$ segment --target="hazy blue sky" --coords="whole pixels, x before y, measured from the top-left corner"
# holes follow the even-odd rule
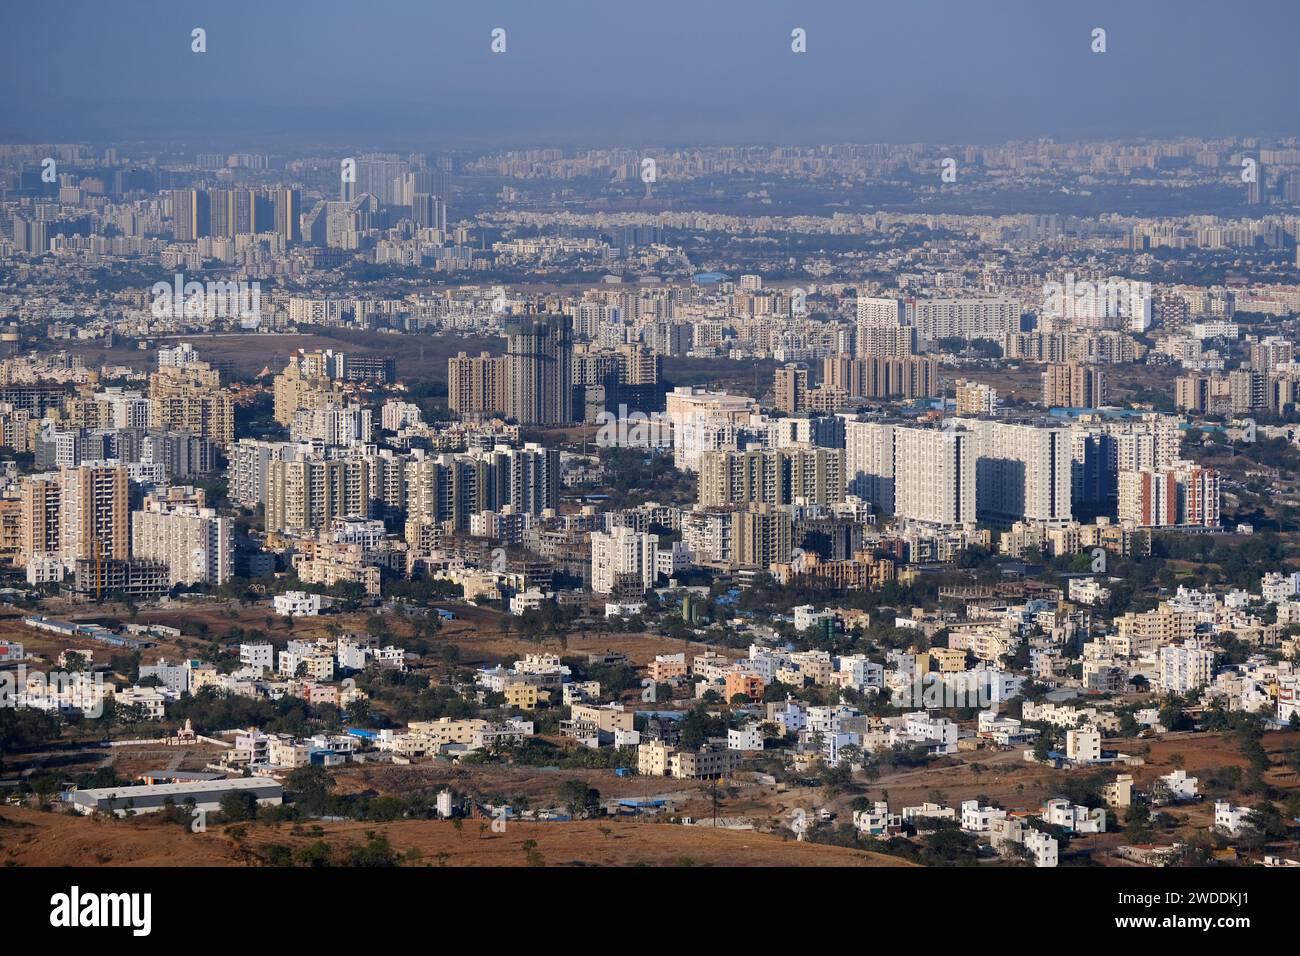
[[[237,147],[280,140],[388,144],[663,144],[697,142],[984,142],[1047,135],[1063,138],[1296,133],[1300,84],[1300,0],[1119,0],[1115,2],[948,0],[884,3],[863,0],[659,0],[462,0],[213,0],[46,0],[0,4],[0,141],[143,139]],[[495,26],[507,29],[507,53],[491,54],[489,33]],[[205,27],[209,52],[191,53],[190,30]],[[807,29],[808,53],[791,53],[790,30]],[[1090,31],[1106,28],[1108,52],[1090,52]]]

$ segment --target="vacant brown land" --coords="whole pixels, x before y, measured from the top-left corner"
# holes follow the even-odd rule
[[[997,389],[1000,402],[1012,400],[1039,404],[1042,399],[1042,375],[1046,365],[1025,362],[1014,366],[963,369],[947,366],[943,368],[943,377],[951,381],[961,378],[990,385]],[[1106,365],[1108,402],[1118,405],[1134,399],[1139,393],[1147,390],[1172,396],[1177,372],[1172,368],[1132,365]]]
[[[416,850],[420,864],[458,866],[525,866],[528,862],[524,841],[532,840],[546,865],[607,866],[889,866],[908,865],[893,857],[864,851],[792,841],[750,831],[716,830],[667,824],[586,821],[543,823],[509,823],[506,833],[481,832],[477,821],[466,821],[459,829],[448,821],[403,821],[391,823],[325,823],[295,834],[291,826],[244,825],[241,840],[219,826],[197,835],[176,825],[144,820],[102,820],[25,809],[1,808],[0,813],[0,860],[9,865],[42,866],[86,865],[125,866],[223,866],[256,865],[267,844],[281,844],[297,849],[323,841],[336,851],[367,842],[369,832],[386,837],[399,853]]]

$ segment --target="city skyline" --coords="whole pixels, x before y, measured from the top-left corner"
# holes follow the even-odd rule
[[[1000,925],[1054,934],[1149,928],[1290,928],[1283,868],[1300,868],[1300,113],[1300,5],[1259,2],[739,2],[100,2],[0,6],[0,739],[0,851],[19,924],[116,926],[185,943],[199,924],[234,940],[368,933],[401,920],[412,888],[545,906],[535,869],[565,866],[568,908],[615,907],[665,931],[758,929],[791,920],[773,911],[727,920],[719,870],[798,868],[828,924],[867,887],[870,930],[918,899],[935,911],[1014,899]],[[805,869],[889,868],[816,884]],[[106,868],[138,865],[126,894]]]

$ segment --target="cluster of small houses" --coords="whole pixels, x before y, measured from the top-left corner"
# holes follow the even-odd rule
[[[880,664],[853,665],[853,673],[827,673],[828,664],[805,657],[779,678],[769,677],[758,660],[750,667],[763,678],[853,687],[868,694],[888,690],[894,699],[932,707],[954,705],[921,690],[921,684],[981,697],[977,706],[990,707],[1016,695],[1027,676],[1063,691],[1100,695],[1149,690],[1161,693],[1199,694],[1204,705],[1257,714],[1282,726],[1300,711],[1300,638],[1287,636],[1287,628],[1300,624],[1300,572],[1264,574],[1258,594],[1234,588],[1221,595],[1181,586],[1150,611],[1120,614],[1106,632],[1099,632],[1087,605],[1098,585],[1096,578],[1075,578],[1068,584],[1072,603],[1060,601],[1060,591],[1026,581],[995,587],[959,587],[940,590],[946,606],[956,601],[962,608],[930,612],[915,609],[892,620],[894,628],[914,630],[931,642],[942,633],[947,647],[934,647],[913,666],[906,653],[890,652],[882,669]],[[795,608],[795,628],[850,627],[860,622],[862,611]],[[1227,666],[1218,662],[1217,636],[1228,633],[1251,650],[1245,659]],[[1024,673],[1009,673],[1000,662],[1027,649]],[[1062,653],[1066,644],[1078,645],[1081,653],[1073,657]],[[1268,606],[1275,610],[1275,621],[1266,622]]]
[[[347,634],[335,639],[290,640],[281,651],[267,641],[240,643],[238,669],[224,674],[213,664],[194,659],[178,661],[161,660],[140,667],[136,684],[119,687],[105,684],[94,671],[94,649],[63,652],[55,666],[64,668],[72,654],[80,657],[80,670],[53,681],[41,672],[26,673],[24,683],[16,689],[16,706],[63,711],[100,712],[104,700],[111,697],[119,708],[131,707],[144,719],[163,720],[167,703],[210,687],[223,694],[277,700],[285,696],[298,697],[313,705],[332,704],[341,708],[366,695],[352,683],[336,681],[337,674],[359,672],[371,667],[406,669],[405,651]],[[139,648],[147,637],[176,638],[180,632],[168,627],[127,625],[128,638],[101,627],[30,617],[27,626],[68,637],[89,638],[113,647]],[[4,660],[17,663],[24,659],[21,645],[9,643],[4,646]]]
[[[231,792],[248,792],[263,806],[282,803],[284,789],[276,778],[304,765],[337,766],[350,760],[387,759],[407,761],[435,753],[451,756],[522,740],[534,734],[531,722],[519,720],[500,721],[444,718],[412,723],[403,732],[350,729],[344,734],[319,734],[305,739],[248,729],[233,732],[233,744],[206,773],[166,771],[144,776],[144,786],[68,791],[62,798],[80,813],[112,812],[121,815],[160,811],[170,804],[210,812],[219,811],[221,799]],[[1059,859],[1059,841],[1043,827],[1059,828],[1077,835],[1105,833],[1108,810],[1077,805],[1064,798],[1049,799],[1037,811],[1009,810],[968,799],[956,807],[930,801],[893,813],[884,800],[853,813],[852,826],[865,837],[888,838],[911,830],[921,836],[952,825],[982,840],[1003,856],[1021,856],[1038,867],[1056,867]],[[741,755],[730,747],[761,749],[762,739],[745,739],[731,730],[726,749],[678,750],[657,739],[638,744],[638,771],[644,775],[680,778],[717,777],[736,770]],[[1198,779],[1179,769],[1155,779],[1146,798],[1156,806],[1199,800]],[[577,706],[573,723],[592,724],[617,738],[630,733],[631,713],[610,706]],[[1236,834],[1249,824],[1250,809],[1221,801],[1215,803],[1214,828],[1226,834]],[[1103,789],[1104,802],[1116,811],[1131,806],[1136,794],[1132,775],[1120,774]],[[1177,847],[1123,846],[1117,852],[1137,862],[1162,864]],[[451,793],[444,791],[436,799],[441,817],[453,816]],[[195,736],[187,725],[172,743],[195,743]],[[772,717],[790,716],[793,708],[773,706]],[[630,802],[663,805],[663,800]]]
[[[792,752],[796,770],[815,764],[861,766],[870,752],[902,746],[937,756],[976,746],[1012,746],[1032,740],[1038,732],[1026,723],[1065,727],[1066,750],[1047,755],[1059,767],[1142,761],[1102,749],[1103,733],[1118,728],[1118,717],[1102,707],[1026,701],[1019,721],[991,710],[980,711],[974,732],[926,709],[887,717],[867,715],[848,705],[811,705],[794,698],[762,702],[767,682],[845,686],[872,693],[910,681],[919,673],[966,677],[973,673],[999,696],[1015,696],[1020,678],[994,669],[944,670],[951,648],[918,653],[890,652],[890,671],[860,655],[833,657],[825,652],[779,650],[756,644],[738,661],[715,653],[659,655],[649,664],[648,697],[658,685],[690,682],[697,700],[714,691],[752,719],[695,749],[677,746],[675,725],[681,710],[631,710],[615,702],[601,702],[599,681],[577,681],[556,654],[527,654],[511,666],[480,669],[475,680],[480,694],[501,694],[508,707],[525,713],[556,690],[570,712],[559,733],[588,747],[636,748],[636,771],[643,776],[683,779],[715,778],[735,774],[746,756],[765,750],[769,737],[796,740]],[[237,779],[262,803],[280,802],[282,793],[274,776],[313,764],[327,767],[375,759],[404,763],[436,756],[451,758],[521,743],[535,734],[534,722],[517,716],[501,720],[443,718],[411,722],[402,730],[349,729],[344,733],[297,737],[248,729],[234,732],[233,745],[210,767],[211,777],[129,788],[129,793],[84,791],[66,796],[78,811],[150,812],[183,795],[200,807],[215,808]],[[330,688],[329,700],[342,706],[361,692],[334,681],[337,672],[356,672],[370,665],[405,667],[402,651],[344,636],[334,641],[291,641],[278,654],[269,642],[241,644],[240,669],[227,675],[195,660],[142,666],[141,679],[154,677],[158,686],[126,688],[115,695],[120,702],[156,701],[150,716],[162,716],[162,701],[212,685],[226,692],[271,695],[294,693],[311,701],[324,699],[318,688]],[[1105,832],[1107,813],[1054,798],[1036,812],[1010,811],[969,800],[956,807],[927,803],[892,814],[884,801],[853,814],[853,826],[865,836],[888,837],[910,827],[926,833],[931,820],[952,820],[1005,855],[1020,854],[1041,868],[1058,865],[1058,841],[1032,821],[1082,834]],[[1155,804],[1197,799],[1197,779],[1177,770],[1157,779],[1149,798]],[[1247,824],[1249,809],[1220,801],[1215,808],[1215,827],[1231,835]],[[1133,798],[1133,776],[1122,774],[1106,787],[1105,800],[1113,808],[1129,807]],[[624,664],[622,654],[592,654],[589,663]],[[1154,709],[1136,714],[1139,722],[1160,730]],[[1145,848],[1126,848],[1146,862],[1160,861]],[[178,742],[194,737],[187,725]],[[1027,749],[1025,759],[1043,759]]]
[[[892,620],[894,625],[930,639],[943,632],[946,644],[920,653],[890,649],[882,662],[862,654],[834,656],[824,651],[786,649],[770,629],[752,628],[769,643],[751,645],[748,658],[738,663],[720,655],[698,655],[689,664],[683,655],[664,655],[650,663],[648,678],[655,685],[692,681],[698,698],[713,690],[730,704],[738,693],[758,702],[768,684],[848,688],[869,695],[888,693],[893,702],[921,710],[971,705],[989,711],[1018,694],[1028,676],[1079,693],[1121,692],[1143,687],[1182,694],[1200,692],[1204,703],[1221,702],[1226,709],[1260,713],[1282,724],[1300,711],[1300,674],[1290,660],[1300,649],[1300,639],[1284,637],[1286,626],[1300,623],[1300,575],[1265,574],[1258,596],[1234,589],[1221,596],[1182,587],[1152,611],[1120,615],[1110,633],[1093,634],[1091,615],[1080,606],[1061,602],[1059,590],[1022,581],[994,588],[954,588],[945,596],[964,605],[961,611],[924,612],[920,608]],[[291,642],[276,662],[271,644],[241,644],[241,669],[229,675],[199,662],[161,663],[149,669],[163,686],[117,689],[118,702],[159,718],[170,695],[193,693],[210,684],[227,693],[277,697],[287,694],[346,707],[348,691],[333,682],[335,667],[357,671],[370,664],[404,667],[403,651],[394,647],[376,648],[351,637],[332,642]],[[530,711],[569,675],[537,668],[512,671],[503,668],[480,675],[480,685],[503,694],[509,706]],[[119,634],[98,626],[31,617],[24,622],[33,628],[128,649],[141,647],[150,635],[165,636],[174,629],[130,624]],[[802,607],[793,610],[796,631],[858,627],[868,619],[864,611]],[[1282,653],[1279,661],[1258,652],[1234,666],[1216,667],[1213,635],[1230,630],[1245,643]],[[279,614],[313,614],[319,609],[319,595],[292,592],[274,597]],[[27,705],[65,709],[76,707],[88,691],[74,688],[64,700],[35,688]],[[1012,672],[1001,662],[1029,643],[1027,674]],[[577,685],[564,689],[564,704],[595,696]],[[1076,600],[1088,597],[1088,579],[1074,579],[1068,587]],[[1276,607],[1276,623],[1265,624],[1255,610],[1262,603]],[[1061,654],[1064,644],[1084,639],[1078,659]],[[1014,726],[1007,724],[995,731],[1004,743],[1014,743]],[[21,660],[21,650],[6,644],[3,661]],[[1076,659],[1081,671],[1071,677],[1065,671]],[[642,698],[653,702],[655,689]]]
[[[1151,611],[1124,614],[1115,620],[1114,632],[1095,637],[1083,646],[1082,685],[1088,690],[1117,692],[1132,688],[1138,681],[1155,690],[1180,694],[1199,693],[1204,704],[1220,703],[1227,710],[1255,713],[1282,725],[1300,710],[1300,671],[1293,662],[1300,650],[1300,639],[1285,636],[1287,628],[1300,623],[1300,572],[1287,575],[1271,571],[1263,577],[1258,595],[1235,588],[1221,595],[1182,586]],[[1228,666],[1216,666],[1216,636],[1227,633],[1256,650],[1245,661]],[[1270,605],[1275,611],[1275,620],[1267,623],[1262,610]],[[1271,660],[1264,650],[1275,651],[1280,660]]]
[[[882,839],[901,834],[910,829],[921,835],[935,831],[942,821],[950,821],[964,832],[976,836],[1006,857],[1023,851],[1036,867],[1056,867],[1059,860],[1059,841],[1046,831],[1035,827],[1035,822],[1079,835],[1106,833],[1107,809],[1078,805],[1065,798],[1048,799],[1037,811],[1013,810],[981,805],[978,800],[966,800],[956,807],[927,802],[919,806],[903,807],[900,813],[891,813],[886,802],[880,801],[853,814],[853,824],[857,832]],[[1155,807],[1199,799],[1198,779],[1179,769],[1156,778],[1146,796]],[[1224,801],[1215,802],[1214,829],[1228,835],[1236,835],[1249,824],[1251,809]],[[1136,792],[1132,775],[1122,773],[1104,787],[1103,799],[1113,810],[1131,807]],[[1177,847],[1124,846],[1117,848],[1120,855],[1135,861],[1160,864],[1166,860]]]
[[[1120,717],[1106,701],[1070,702],[1079,692],[1131,689],[1135,674],[1163,691],[1200,692],[1203,700],[1285,721],[1300,708],[1300,676],[1290,662],[1255,654],[1239,665],[1216,669],[1211,636],[1230,627],[1240,639],[1292,656],[1300,643],[1281,634],[1287,624],[1300,622],[1299,575],[1269,574],[1259,596],[1233,591],[1222,597],[1181,587],[1152,611],[1120,617],[1114,631],[1083,643],[1083,679],[1064,678],[1057,657],[1060,642],[1090,633],[1089,617],[1036,595],[1017,605],[983,593],[968,602],[963,616],[916,611],[893,624],[931,635],[945,630],[947,647],[886,651],[883,660],[782,646],[773,634],[738,659],[715,653],[659,655],[648,664],[639,710],[601,698],[600,682],[576,680],[556,654],[528,654],[511,665],[480,669],[474,682],[481,702],[495,694],[515,716],[501,720],[445,718],[412,722],[403,730],[362,730],[302,739],[243,730],[213,771],[258,773],[371,758],[407,762],[435,756],[450,757],[517,744],[536,734],[529,712],[559,702],[570,709],[559,734],[587,747],[635,748],[637,773],[685,780],[733,775],[746,755],[763,752],[774,737],[782,740],[797,770],[813,765],[861,767],[875,751],[903,747],[934,756],[987,746],[1012,747],[1033,742],[1042,724],[1065,729],[1065,750],[1024,754],[1062,767],[1142,761],[1102,748],[1103,736],[1119,731]],[[141,685],[101,691],[150,718],[162,719],[167,701],[211,686],[224,693],[276,699],[288,695],[344,707],[365,694],[339,676],[372,666],[405,668],[404,651],[345,635],[335,640],[292,640],[280,651],[267,641],[240,644],[240,667],[229,674],[196,660],[157,662],[140,668]],[[1026,823],[1030,815],[1079,833],[1104,831],[1104,814],[1055,800],[1034,815],[963,803],[958,809],[926,804],[891,814],[883,803],[854,815],[860,832],[883,836],[921,817],[952,819],[998,848],[1022,847],[1038,866],[1056,865],[1057,841]],[[663,687],[687,687],[693,700],[727,704],[743,721],[721,737],[689,749],[680,745],[676,725],[684,712],[658,703]],[[908,712],[886,717],[868,715],[847,704],[811,705],[795,698],[763,700],[772,684],[849,689],[868,696],[885,695]],[[1000,704],[1019,695],[1026,678],[1000,663],[1025,640],[1031,641],[1029,674],[1058,685],[1046,701],[1024,701],[1019,719],[998,712]],[[161,629],[129,625],[126,636],[88,625],[29,618],[32,627],[119,647],[139,646]],[[85,709],[87,690],[46,685],[19,699],[19,706]],[[795,608],[796,630],[853,626],[860,612]],[[1196,798],[1196,780],[1176,771],[1160,779],[1152,802]],[[1215,808],[1215,827],[1234,834],[1246,824],[1249,810],[1220,801]],[[956,706],[979,708],[976,726],[967,729],[935,711]],[[1108,803],[1123,808],[1131,799],[1132,778],[1122,774],[1108,789]],[[1137,725],[1162,733],[1155,707],[1135,712]],[[1277,606],[1277,624],[1263,625],[1252,609],[1262,602]],[[626,664],[623,654],[591,654],[589,664]],[[22,661],[22,647],[9,641],[3,648],[5,662]]]

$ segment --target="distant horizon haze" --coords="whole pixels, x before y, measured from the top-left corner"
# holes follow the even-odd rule
[[[88,0],[0,5],[0,77],[7,95],[0,113],[0,142],[185,142],[230,150],[295,143],[454,148],[758,143],[804,145],[855,142],[990,143],[1047,137],[1063,140],[1296,135],[1300,81],[1300,5],[1286,0],[1047,3],[1024,0],[936,0],[927,4],[772,1],[702,3],[666,0],[652,5],[572,0],[461,5],[413,0],[266,4],[242,0],[182,5],[155,0],[110,4]],[[806,30],[807,53],[791,51],[791,30]],[[191,51],[191,30],[206,30],[206,53]],[[491,52],[493,29],[505,29],[506,52]],[[1105,29],[1106,52],[1092,52],[1092,30]]]

